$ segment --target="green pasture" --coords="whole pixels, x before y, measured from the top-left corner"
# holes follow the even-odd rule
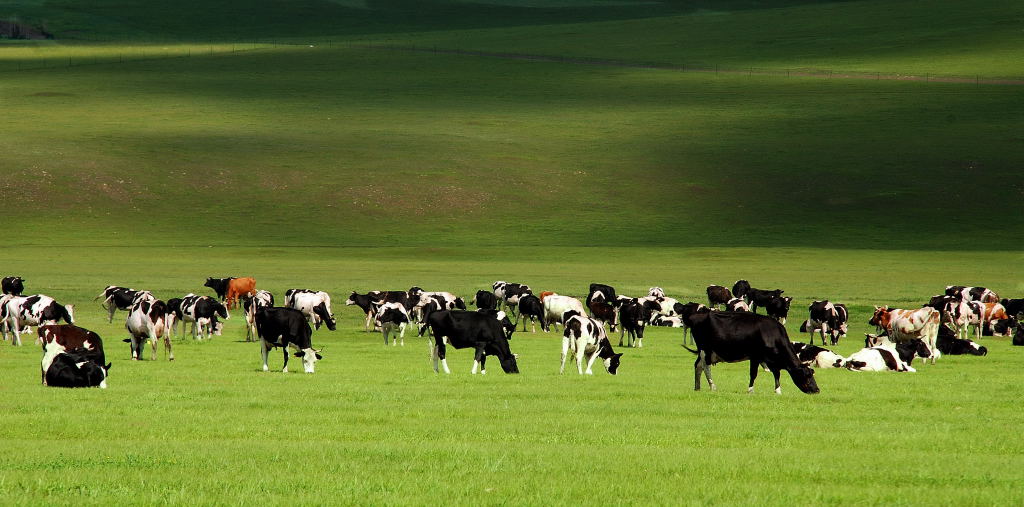
[[[761,374],[754,395],[746,395],[747,364],[715,366],[719,392],[693,392],[692,356],[680,347],[680,330],[649,329],[644,349],[625,349],[620,376],[611,377],[599,366],[594,377],[558,376],[559,335],[518,332],[511,343],[523,373],[508,377],[493,363],[486,376],[470,376],[471,352],[450,351],[451,376],[433,374],[424,341],[409,333],[404,347],[383,346],[380,334],[362,333],[360,312],[342,304],[349,291],[416,286],[468,295],[498,279],[522,281],[538,289],[581,295],[592,280],[611,283],[625,294],[640,294],[656,283],[681,300],[701,300],[704,285],[746,277],[759,287],[780,287],[796,298],[788,327],[793,336],[811,298],[829,297],[852,305],[851,335],[836,349],[845,355],[857,350],[872,303],[916,305],[949,282],[983,283],[1005,294],[1020,295],[1024,286],[1005,278],[1005,266],[1021,263],[1021,254],[798,249],[552,248],[530,252],[495,250],[485,257],[476,248],[44,248],[4,248],[4,269],[24,275],[29,289],[77,305],[77,323],[102,334],[112,366],[109,390],[58,390],[38,385],[39,347],[0,345],[0,395],[6,414],[0,440],[0,501],[6,504],[127,503],[485,503],[689,504],[724,503],[1016,504],[1023,500],[1017,475],[1021,460],[1018,374],[1024,357],[1004,339],[985,339],[989,357],[946,357],[914,374],[818,371],[821,395],[802,395],[784,374],[782,396],[773,395],[771,376]],[[109,283],[151,289],[164,298],[209,291],[201,286],[206,276],[251,275],[280,299],[290,286],[329,289],[340,320],[338,332],[315,331],[314,346],[327,348],[315,374],[280,373],[281,354],[271,354],[271,373],[261,372],[258,345],[244,342],[243,316],[234,311],[223,336],[204,342],[175,340],[175,361],[129,362],[121,312],[110,325],[93,297]]]

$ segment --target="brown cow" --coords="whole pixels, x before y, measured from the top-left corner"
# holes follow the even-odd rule
[[[589,307],[592,318],[601,322],[609,324],[610,328],[610,332],[615,332],[617,325],[617,312],[615,307],[610,303],[603,301],[591,301]]]
[[[243,295],[251,297],[255,294],[256,282],[254,278],[248,277],[230,279],[227,284],[226,299],[227,308],[233,308],[238,301],[238,298]]]

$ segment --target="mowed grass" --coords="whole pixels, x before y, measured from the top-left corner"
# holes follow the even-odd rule
[[[383,346],[380,334],[362,333],[360,312],[342,304],[350,290],[424,288],[469,295],[497,279],[526,282],[538,289],[581,295],[592,280],[613,284],[624,294],[640,295],[652,284],[683,300],[703,300],[703,286],[747,277],[757,287],[782,288],[795,298],[789,326],[792,338],[810,299],[828,297],[851,304],[851,335],[836,349],[846,355],[857,349],[873,302],[915,306],[948,283],[978,283],[1014,297],[1024,291],[1024,284],[1005,278],[1005,267],[1021,262],[1021,254],[783,249],[554,248],[532,251],[495,250],[484,257],[475,248],[45,248],[6,247],[4,268],[27,278],[28,288],[77,305],[78,324],[102,333],[113,366],[109,390],[45,389],[38,384],[39,347],[0,345],[0,394],[6,414],[0,457],[0,497],[6,503],[437,503],[758,503],[1017,504],[1023,500],[1016,471],[1021,465],[1019,402],[1019,372],[1024,358],[1006,339],[985,339],[989,357],[946,357],[914,374],[818,371],[821,395],[803,395],[784,374],[782,396],[771,394],[771,375],[760,375],[755,395],[745,394],[747,364],[715,366],[719,392],[693,392],[693,356],[680,347],[680,330],[649,329],[644,349],[626,349],[620,376],[610,377],[598,366],[595,376],[558,375],[559,335],[518,332],[512,342],[523,374],[508,376],[492,363],[487,376],[470,376],[471,352],[450,350],[451,376],[431,372],[425,342],[409,333],[404,347]],[[199,292],[206,276],[251,275],[280,299],[287,287],[329,289],[340,319],[338,332],[316,331],[313,344],[327,347],[314,375],[280,373],[280,353],[271,355],[271,373],[260,372],[258,345],[244,342],[242,316],[234,311],[224,336],[200,343],[176,340],[176,361],[129,362],[120,313],[111,325],[91,298],[109,283],[151,289],[164,298]]]

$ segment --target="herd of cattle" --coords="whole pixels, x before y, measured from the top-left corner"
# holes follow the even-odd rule
[[[618,346],[642,347],[646,326],[681,327],[684,347],[695,355],[695,389],[700,390],[702,372],[712,390],[716,388],[709,367],[719,362],[750,361],[750,392],[760,368],[773,373],[776,392],[780,392],[780,372],[785,369],[802,392],[818,393],[813,368],[844,368],[856,371],[915,371],[911,364],[916,357],[934,362],[943,354],[985,355],[988,350],[967,336],[1013,336],[1013,345],[1024,345],[1024,327],[1017,322],[1024,309],[1024,299],[1000,299],[993,291],[980,287],[951,286],[918,309],[876,307],[869,322],[878,332],[866,335],[864,348],[846,358],[823,347],[836,344],[847,334],[849,315],[846,305],[826,300],[812,302],[800,330],[809,335],[808,343],[791,342],[784,326],[793,300],[780,290],[761,290],[740,279],[731,289],[714,284],[706,288],[708,303],[682,302],[667,296],[661,288],[652,286],[645,297],[627,297],[605,284],[591,284],[584,300],[548,291],[535,293],[528,285],[498,281],[488,290],[479,290],[469,302],[449,292],[430,292],[416,286],[403,291],[352,292],[345,304],[359,307],[365,314],[364,331],[381,331],[385,344],[403,344],[407,326],[414,325],[418,336],[426,336],[435,372],[451,373],[446,360],[446,347],[475,349],[472,373],[486,373],[486,357],[495,355],[505,373],[519,373],[517,357],[508,344],[520,324],[548,331],[562,327],[561,373],[568,357],[576,360],[578,373],[592,374],[592,365],[600,358],[608,374],[617,374],[623,354],[615,352],[608,334],[619,332]],[[273,293],[257,289],[254,278],[208,278],[206,284],[218,297],[189,294],[163,301],[148,291],[108,285],[97,297],[111,322],[118,311],[127,311],[125,326],[132,360],[143,359],[145,343],[151,344],[151,359],[156,360],[158,343],[163,340],[167,360],[173,360],[172,337],[190,325],[194,340],[220,334],[231,309],[240,306],[246,319],[246,341],[260,341],[263,369],[267,372],[269,351],[281,347],[284,361],[282,371],[287,372],[289,352],[301,359],[305,373],[312,373],[323,349],[312,348],[312,329],[337,329],[328,292],[289,288],[283,307],[276,307]],[[22,336],[33,325],[43,349],[41,372],[43,385],[63,387],[105,387],[109,368],[98,334],[74,325],[74,308],[44,295],[23,296],[24,280],[18,277],[2,278],[3,295],[0,299],[0,325],[4,338],[20,346]],[[695,348],[686,347],[688,333]],[[817,335],[822,346],[813,345]]]

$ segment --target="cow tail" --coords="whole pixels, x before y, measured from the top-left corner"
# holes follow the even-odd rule
[[[699,355],[699,353],[697,350],[691,349],[684,344],[681,344],[682,347],[695,355]]]

